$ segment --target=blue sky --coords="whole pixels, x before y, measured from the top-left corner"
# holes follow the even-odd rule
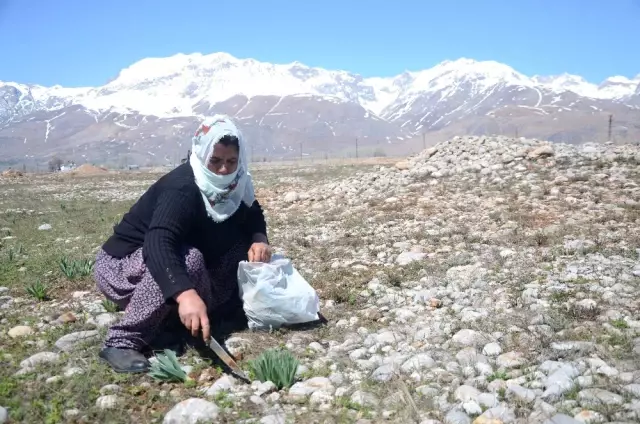
[[[611,75],[636,76],[640,70],[640,0],[416,0],[412,1],[348,0],[240,0],[219,2],[215,0],[0,0],[1,80],[48,85],[58,84],[69,86],[100,85],[117,76],[119,70],[144,57],[161,57],[179,53],[226,51],[235,56],[279,63],[299,61],[309,65],[335,69],[344,69],[367,76],[391,76],[406,70],[426,69],[444,60],[463,57],[503,62],[528,75],[551,75],[566,72],[579,74],[596,83]]]

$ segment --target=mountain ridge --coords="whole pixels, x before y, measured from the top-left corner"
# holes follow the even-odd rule
[[[80,104],[92,110],[101,111],[120,108],[163,117],[191,116],[194,111],[188,111],[186,115],[171,113],[151,113],[147,104],[138,109],[129,105],[124,98],[121,104],[117,101],[107,102],[96,101],[91,96],[104,95],[143,84],[182,75],[192,67],[216,66],[223,67],[239,66],[256,68],[265,72],[260,76],[278,76],[296,71],[317,74],[323,73],[322,77],[347,78],[358,84],[372,87],[376,95],[390,91],[397,81],[411,79],[409,86],[400,92],[417,93],[427,91],[430,82],[444,74],[463,70],[468,73],[476,68],[484,69],[485,73],[476,72],[479,77],[493,76],[493,83],[500,81],[494,75],[500,73],[505,83],[547,89],[557,92],[570,91],[582,96],[600,99],[619,100],[632,96],[640,86],[640,73],[633,79],[618,75],[608,77],[599,84],[592,83],[577,75],[565,73],[555,76],[534,75],[529,77],[508,65],[492,60],[479,61],[465,57],[453,60],[445,60],[430,68],[416,71],[406,70],[397,75],[389,77],[362,77],[359,73],[308,66],[298,61],[284,64],[264,62],[249,58],[238,58],[226,52],[204,54],[196,52],[189,54],[180,53],[164,58],[160,57],[144,58],[121,70],[115,78],[103,85],[92,87],[64,87],[58,84],[50,87],[37,84],[27,84],[0,81],[0,86],[5,85],[35,89],[38,96],[64,98],[75,104]],[[223,101],[237,94],[250,96],[267,95],[319,94],[329,96],[303,85],[289,89],[279,86],[271,89],[251,87],[239,91],[235,88],[230,91],[223,87],[217,95],[204,96],[198,100]],[[372,103],[358,99],[370,112],[379,113],[394,100],[381,101],[382,108],[372,107]],[[626,86],[615,90],[600,90],[611,85]],[[344,95],[336,97],[345,100],[355,100]],[[293,77],[306,77],[300,74]]]
[[[393,153],[408,148],[408,141],[426,136],[437,141],[452,131],[472,135],[506,133],[573,142],[602,140],[606,116],[616,114],[616,125],[612,133],[620,140],[635,140],[640,133],[640,75],[633,78],[612,76],[597,84],[567,73],[556,76],[528,76],[503,63],[465,58],[444,61],[424,70],[403,72],[393,77],[365,77],[352,72],[307,66],[297,61],[286,64],[275,64],[248,58],[241,59],[224,52],[208,54],[196,53],[142,59],[121,70],[117,76],[102,86],[92,87],[43,86],[0,81],[0,142],[7,159],[48,157],[54,154],[77,155],[79,150],[94,160],[116,161],[119,155],[132,155],[138,160],[172,157],[183,149],[199,119],[214,112],[231,114],[254,141],[254,149],[258,155],[284,157],[303,153],[301,145],[306,145],[305,154],[326,155],[353,149],[354,144],[371,151],[392,147]],[[91,152],[111,146],[108,154]]]

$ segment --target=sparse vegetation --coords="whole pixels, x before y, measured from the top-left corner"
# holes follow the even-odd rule
[[[597,422],[638,422],[636,391],[640,360],[639,290],[640,286],[640,215],[638,191],[640,168],[622,160],[587,159],[568,147],[554,146],[557,162],[551,157],[513,159],[525,142],[496,138],[464,140],[447,144],[427,159],[426,154],[409,159],[409,173],[365,161],[358,164],[255,164],[257,195],[267,212],[270,242],[291,259],[300,273],[317,289],[328,325],[299,329],[234,333],[225,343],[242,368],[251,373],[252,386],[227,376],[208,358],[191,349],[179,358],[161,350],[152,373],[140,375],[115,374],[96,357],[106,330],[124,312],[97,292],[91,275],[94,254],[135,199],[160,174],[128,173],[77,177],[58,174],[0,180],[0,407],[6,408],[11,423],[111,422],[159,423],[180,401],[199,397],[218,412],[215,422],[259,421],[269,414],[290,422],[391,422],[452,421],[456,410],[463,421],[488,420],[497,402],[503,422],[544,422],[554,413],[597,415]],[[611,146],[607,156],[627,155],[625,148]],[[550,389],[550,381],[562,381]]]

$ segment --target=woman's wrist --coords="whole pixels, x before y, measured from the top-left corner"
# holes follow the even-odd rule
[[[262,243],[269,244],[266,235],[261,233],[255,233],[252,237],[252,242],[255,243]]]
[[[180,293],[175,296],[175,299],[178,304],[187,299],[195,295],[197,296],[197,292],[193,289],[189,289]]]

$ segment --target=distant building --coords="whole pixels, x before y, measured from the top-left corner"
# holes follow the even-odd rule
[[[60,166],[59,171],[62,172],[70,171],[76,168],[77,167],[75,163],[74,162],[70,162],[66,164]]]

